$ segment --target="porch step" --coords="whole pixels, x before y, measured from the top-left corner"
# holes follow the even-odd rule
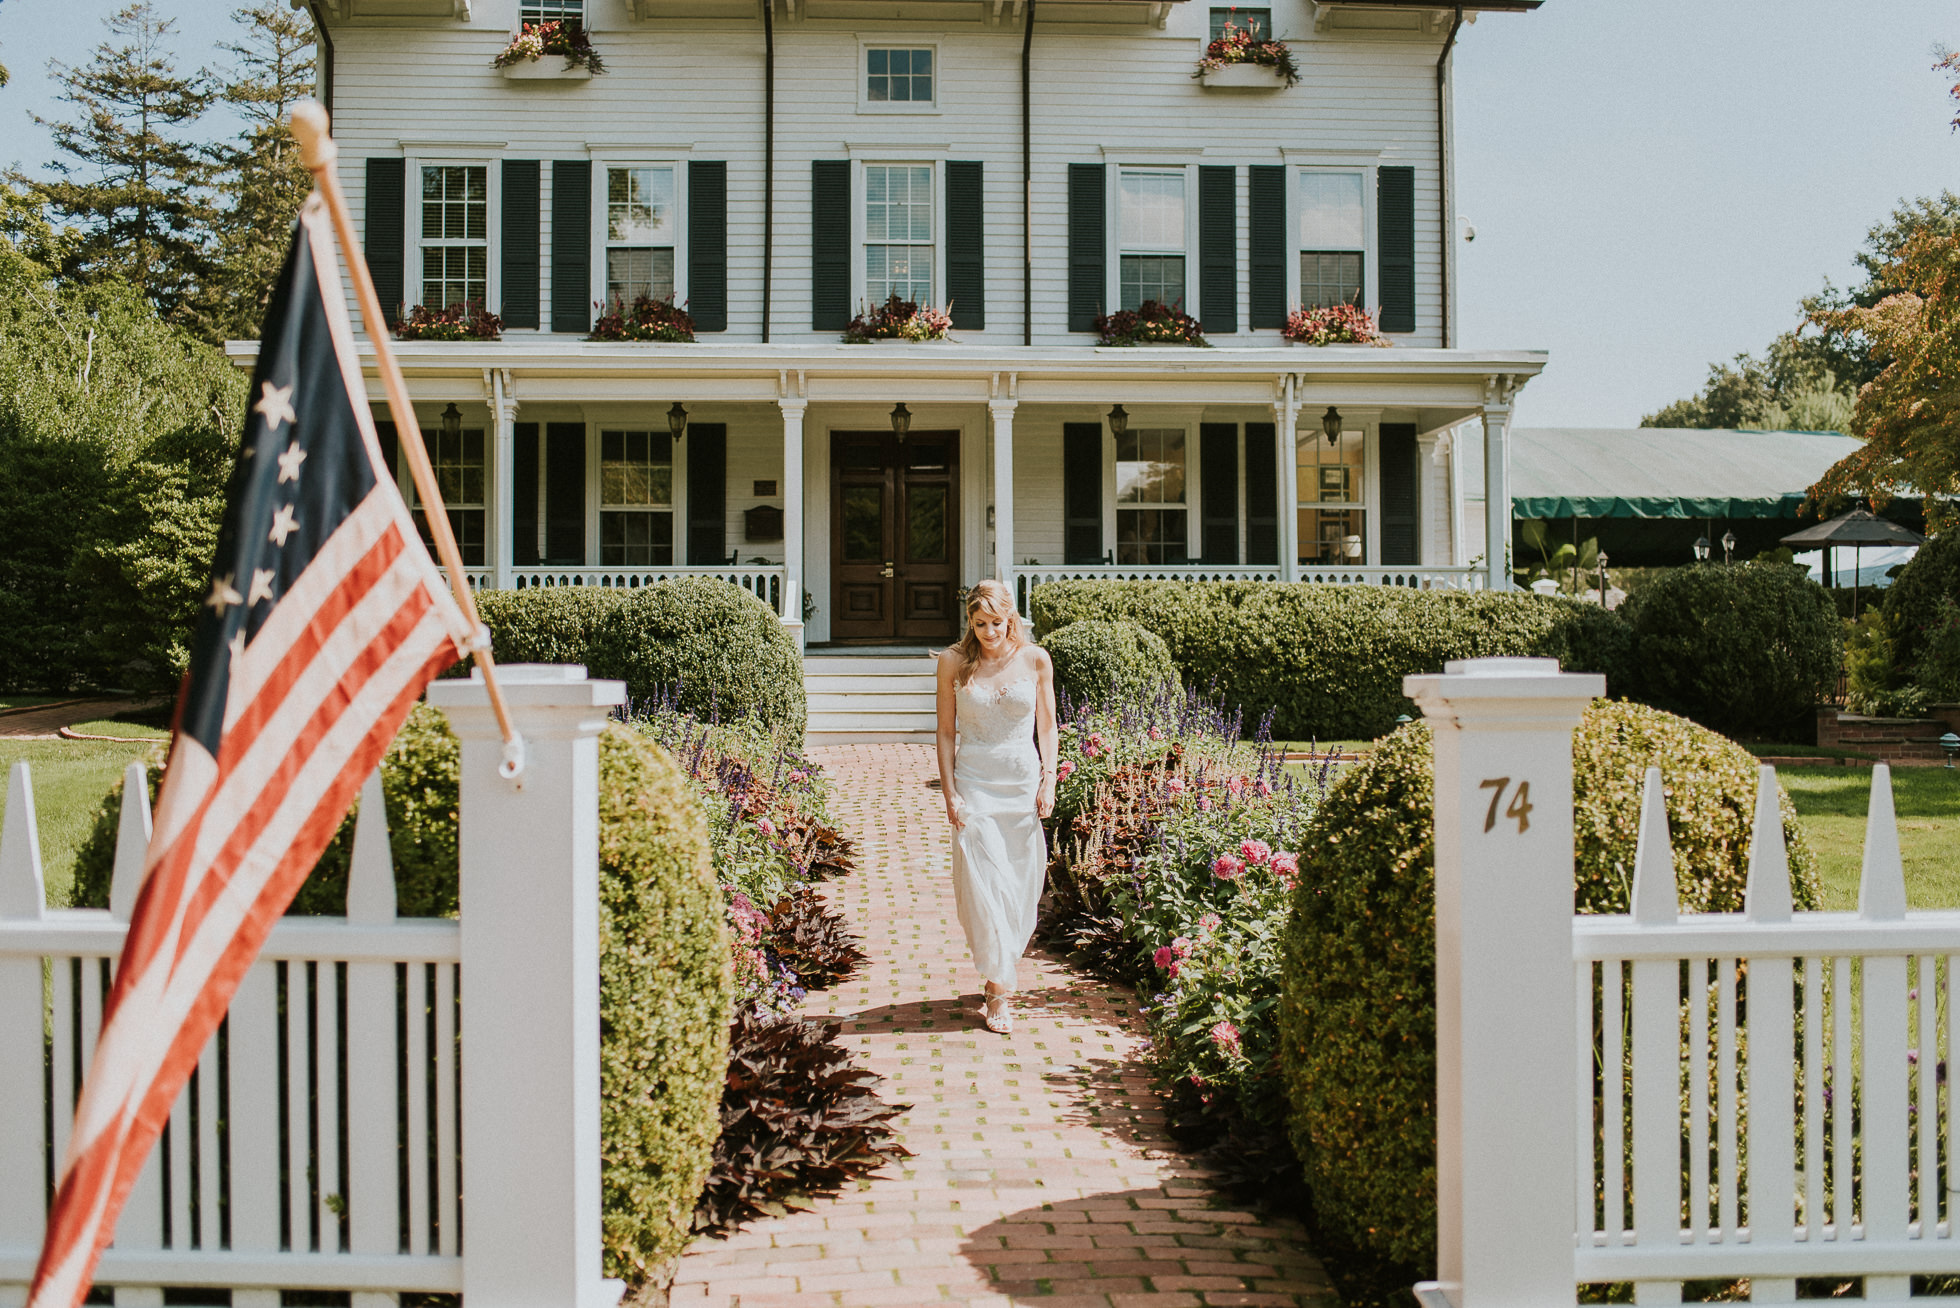
[[[864,743],[931,743],[936,729],[936,665],[930,654],[882,654],[811,655],[804,658],[804,682],[809,705],[806,746]]]

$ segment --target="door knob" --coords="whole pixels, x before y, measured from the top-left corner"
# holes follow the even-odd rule
[[[888,562],[881,571],[881,576],[888,578],[894,577],[895,571],[893,564]]]

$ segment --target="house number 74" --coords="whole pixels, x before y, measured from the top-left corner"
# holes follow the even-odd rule
[[[1509,805],[1503,808],[1502,816],[1508,819],[1515,819],[1521,834],[1529,829],[1529,814],[1534,808],[1529,799],[1529,781],[1519,781]],[[1492,796],[1483,830],[1488,833],[1493,830],[1498,820],[1504,795],[1511,782],[1509,777],[1483,779],[1479,788],[1492,790]]]

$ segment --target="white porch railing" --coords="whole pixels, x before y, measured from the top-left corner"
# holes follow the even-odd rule
[[[1648,770],[1627,916],[1571,916],[1571,726],[1593,680],[1529,668],[1543,660],[1474,660],[1408,686],[1436,727],[1440,1281],[1418,1288],[1425,1305],[1572,1305],[1579,1283],[1633,1282],[1637,1304],[1681,1304],[1684,1281],[1749,1279],[1752,1303],[1794,1303],[1798,1278],[1862,1279],[1865,1301],[1906,1299],[1912,1276],[1960,1274],[1953,1205],[1960,1202],[1946,1067],[1959,1048],[1953,1001],[1960,993],[1960,911],[1908,912],[1887,767],[1874,768],[1859,911],[1795,913],[1774,770],[1761,768],[1744,913],[1680,915],[1659,769]]]
[[[597,1141],[596,774],[594,732],[624,688],[512,667],[503,672],[531,756],[522,791],[496,778],[499,743],[478,682],[443,682],[443,698],[463,740],[462,871],[467,920],[399,920],[379,778],[366,785],[352,855],[346,917],[282,918],[247,975],[137,1182],[95,1278],[123,1303],[162,1304],[164,1287],[225,1287],[235,1308],[278,1308],[281,1290],[351,1291],[354,1308],[379,1308],[404,1292],[465,1293],[474,1305],[613,1304],[619,1286],[599,1281],[597,1150],[563,1150],[563,1140]],[[24,1304],[80,1087],[103,1022],[103,1005],[139,886],[150,821],[142,765],[128,768],[109,911],[47,909],[27,763],[11,773],[0,853],[0,1306]],[[467,1015],[460,998],[464,960],[474,959]],[[472,1245],[462,1246],[462,1212],[468,1207]]]
[[[1024,613],[1033,587],[1050,582],[1072,580],[1284,581],[1284,573],[1278,565],[1252,566],[1198,565],[1026,565],[1012,569],[1014,591]],[[1423,589],[1483,590],[1486,576],[1478,569],[1447,567],[1349,567],[1335,568],[1305,565],[1298,569],[1300,582],[1342,585],[1379,585]]]
[[[660,584],[682,577],[697,576],[719,577],[756,595],[785,621],[800,621],[801,613],[784,608],[790,588],[786,584],[786,568],[780,565],[669,567],[651,568],[597,567],[525,567],[512,570],[513,589],[587,586],[630,590]],[[494,570],[471,568],[465,570],[472,589],[489,589],[495,586]]]

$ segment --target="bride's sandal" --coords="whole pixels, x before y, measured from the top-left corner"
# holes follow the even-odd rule
[[[1013,1029],[1013,1014],[1008,1005],[1011,993],[1003,991],[986,996],[983,1008],[983,1021],[989,1030],[1002,1035],[1011,1034]]]

